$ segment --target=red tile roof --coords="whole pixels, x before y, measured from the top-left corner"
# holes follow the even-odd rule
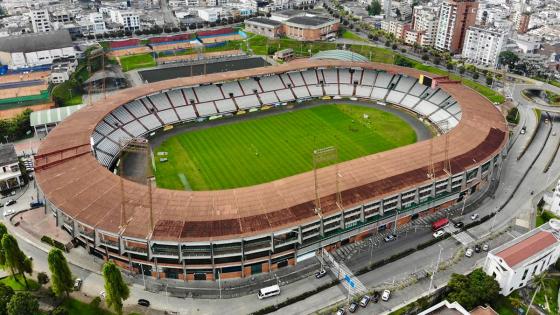
[[[556,238],[552,233],[545,231],[541,231],[507,248],[496,254],[497,256],[501,258],[511,267],[513,267],[531,257],[550,246],[559,241]]]

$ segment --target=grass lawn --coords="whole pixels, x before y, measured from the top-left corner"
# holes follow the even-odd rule
[[[156,62],[153,57],[151,53],[147,53],[145,54],[141,54],[137,55],[127,56],[120,57],[120,61],[123,71],[130,71],[136,69],[152,67],[156,66]]]
[[[367,42],[368,40],[360,36],[353,32],[348,30],[344,30],[341,37],[347,39],[358,41],[360,41]]]
[[[69,315],[113,315],[115,314],[104,309],[95,307],[91,305],[72,298],[65,300],[61,305],[67,310]]]
[[[536,305],[542,305],[546,306],[545,296],[545,292],[549,303],[550,309],[550,314],[558,314],[558,292],[560,285],[560,279],[555,278],[545,280],[545,289],[541,288],[537,294],[536,293],[535,299],[533,303]],[[533,292],[530,293],[533,294]]]
[[[340,162],[409,144],[416,141],[415,131],[402,119],[390,113],[367,107],[348,105],[324,105],[305,109],[188,132],[167,139],[155,152],[168,151],[168,162],[156,162],[156,181],[158,186],[164,188],[201,190],[224,189],[258,184],[312,170],[312,153],[314,149],[335,146],[338,151]],[[364,114],[370,115],[366,120]]]
[[[544,224],[553,218],[560,219],[560,218],[555,215],[551,212],[547,211],[542,211],[542,213],[540,209],[538,209],[537,213],[541,213],[536,216],[536,227],[538,227]]]
[[[515,292],[511,295],[507,297],[501,296],[491,304],[492,307],[498,314],[503,315],[517,315],[516,307],[513,307],[515,303],[511,303],[515,300],[519,300],[519,298],[517,292]],[[523,306],[522,307],[525,311],[526,307],[527,306]]]
[[[10,287],[15,291],[24,291],[28,289],[25,287],[25,283],[22,276],[20,275],[15,276],[17,277],[18,281],[12,276],[10,276],[0,279],[0,283],[4,283],[6,285]],[[27,281],[29,286],[29,289],[34,291],[40,288],[40,285],[34,280],[29,277],[27,277]]]
[[[551,91],[546,90],[545,92],[548,100],[549,105],[556,106],[560,106],[560,95],[557,94]]]

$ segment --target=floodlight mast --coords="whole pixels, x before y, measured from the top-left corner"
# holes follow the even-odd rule
[[[330,163],[334,162],[335,166],[335,173],[336,195],[336,203],[339,208],[341,208],[342,203],[340,190],[339,185],[339,178],[340,176],[338,166],[338,152],[335,146],[325,147],[326,148],[316,149],[313,152],[313,160],[314,178],[315,200],[315,212],[322,218],[322,211],[319,190],[319,186],[318,169],[325,163]]]
[[[152,232],[154,227],[153,218],[153,211],[152,188],[153,175],[152,175],[150,158],[151,156],[150,151],[151,151],[148,140],[143,138],[121,138],[119,142],[121,147],[119,161],[120,188],[121,190],[121,212],[120,227],[121,231],[124,231],[132,218],[126,219],[126,207],[124,181],[124,154],[129,152],[132,153],[139,153],[145,155],[146,163],[146,183],[148,187],[149,217],[149,231]]]

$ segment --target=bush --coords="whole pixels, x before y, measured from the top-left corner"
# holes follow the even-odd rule
[[[392,46],[391,45],[391,41],[389,40],[388,40],[385,42],[385,46],[388,47]]]
[[[518,109],[517,107],[514,107],[509,110],[507,115],[506,118],[509,123],[516,124],[519,122]]]
[[[440,57],[436,57],[433,59],[433,63],[436,65],[439,65],[441,61],[441,58]]]
[[[68,311],[63,307],[62,306],[58,306],[50,312],[50,315],[69,315]]]
[[[406,53],[406,49],[405,48],[401,48],[401,52],[404,53]]]
[[[95,308],[99,308],[101,302],[101,298],[98,296],[96,296],[90,303],[90,305],[94,307]]]
[[[477,80],[479,78],[479,74],[476,72],[477,73],[473,73],[473,79]]]
[[[421,58],[421,59],[425,61],[429,60],[429,55],[427,54],[423,54]]]
[[[49,282],[49,278],[47,274],[44,272],[39,272],[37,276],[38,283],[42,285],[47,284]]]
[[[493,77],[489,76],[487,76],[486,79],[486,84],[490,86],[491,84],[492,86],[493,81]]]
[[[413,67],[413,64],[406,58],[399,55],[396,55],[395,57],[394,64],[397,65],[405,67]]]
[[[393,50],[396,50],[398,48],[397,44],[393,44],[392,47]]]
[[[64,244],[56,240],[54,240],[48,236],[44,235],[45,236],[41,237],[41,241],[59,249],[66,252],[67,250]]]

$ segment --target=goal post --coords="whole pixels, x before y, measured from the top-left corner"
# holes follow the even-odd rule
[[[315,212],[320,216],[322,216],[322,212],[319,189],[319,182],[318,169],[332,164],[334,163],[335,167],[336,198],[337,205],[341,206],[341,196],[339,188],[339,179],[340,175],[338,169],[338,152],[335,146],[330,146],[328,147],[313,150],[313,163],[314,179],[315,201]]]

